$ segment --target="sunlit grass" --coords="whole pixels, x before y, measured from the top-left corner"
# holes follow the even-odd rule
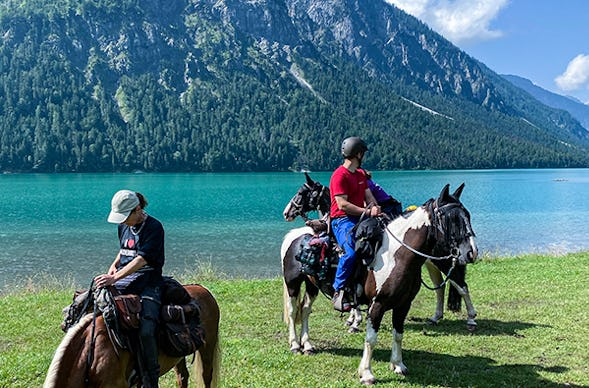
[[[589,387],[589,360],[586,350],[589,346],[589,314],[585,305],[589,298],[589,252],[562,256],[527,255],[509,258],[486,258],[469,267],[468,282],[477,313],[478,329],[472,334],[465,329],[465,313],[447,314],[438,326],[425,325],[425,319],[434,313],[434,293],[422,288],[413,305],[406,324],[403,355],[410,374],[403,378],[389,370],[391,331],[390,312],[385,317],[374,353],[373,370],[379,386],[420,387]],[[343,317],[333,311],[327,298],[318,297],[311,319],[311,335],[317,350],[316,356],[292,355],[288,349],[286,328],[282,320],[282,279],[237,280],[216,274],[213,263],[195,266],[197,272],[174,275],[184,282],[198,282],[210,288],[221,306],[222,387],[355,387],[359,385],[356,371],[362,352],[364,333],[353,335],[346,333]],[[62,308],[70,302],[73,289],[49,278],[48,287],[23,284],[21,290],[0,296],[0,387],[40,387],[53,353],[63,336],[59,328]],[[174,387],[173,375],[169,374],[162,381],[162,387]]]

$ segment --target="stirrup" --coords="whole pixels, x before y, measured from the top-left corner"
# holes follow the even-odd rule
[[[344,300],[344,292],[345,291],[341,290],[340,291],[335,293],[332,299],[333,306],[335,310],[342,312],[348,312],[352,309],[350,303]]]

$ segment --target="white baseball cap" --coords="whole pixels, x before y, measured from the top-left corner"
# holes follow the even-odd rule
[[[140,203],[139,199],[134,191],[127,190],[119,190],[113,197],[111,203],[111,211],[108,217],[107,222],[119,224],[124,222],[130,214]]]

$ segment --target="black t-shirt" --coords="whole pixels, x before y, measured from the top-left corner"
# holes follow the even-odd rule
[[[145,221],[141,224],[134,227],[130,227],[124,224],[120,224],[118,228],[118,232],[120,243],[120,259],[117,271],[132,261],[136,256],[140,255],[146,260],[147,264],[134,273],[116,282],[115,287],[123,292],[140,294],[143,289],[148,285],[158,285],[162,280],[162,268],[165,262],[164,243],[164,230],[162,224],[154,218],[148,215]]]

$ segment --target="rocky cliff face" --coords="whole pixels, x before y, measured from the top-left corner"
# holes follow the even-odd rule
[[[0,143],[0,169],[61,171],[126,169],[215,171],[300,168],[327,169],[339,161],[338,151],[330,147],[351,131],[370,137],[381,147],[370,162],[377,168],[459,168],[584,166],[589,133],[567,113],[546,107],[470,57],[417,20],[382,0],[139,0],[35,0],[18,5],[14,2],[5,3],[0,21],[0,139],[9,139]],[[28,129],[16,135],[13,128]]]
[[[102,64],[111,72],[119,75],[129,73],[158,72],[162,82],[176,89],[205,72],[210,58],[202,51],[215,46],[216,54],[243,61],[248,49],[254,48],[265,55],[272,54],[277,62],[290,63],[293,50],[302,56],[345,57],[355,62],[374,78],[414,85],[437,94],[458,96],[492,109],[499,109],[502,105],[501,99],[477,62],[412,17],[383,1],[333,0],[206,0],[194,1],[172,0],[150,0],[141,2],[140,6],[120,5],[116,13],[103,15],[101,9],[87,6],[71,21],[79,24],[75,29],[88,35],[76,40],[75,57],[87,59],[86,71],[91,78],[95,69]]]

